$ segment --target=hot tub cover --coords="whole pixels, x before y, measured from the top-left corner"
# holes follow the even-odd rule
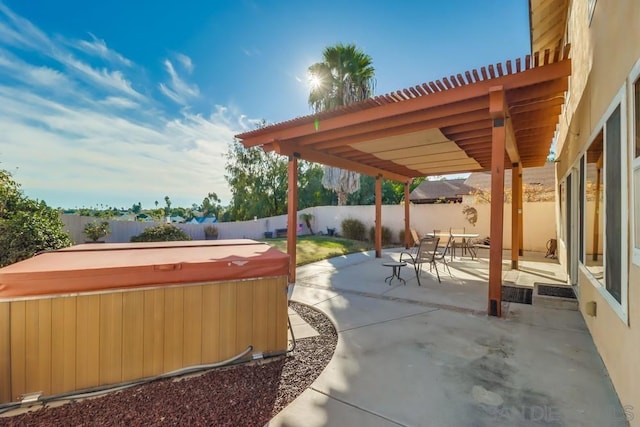
[[[43,253],[34,257],[0,269],[0,299],[44,295],[76,293],[147,286],[233,280],[288,275],[289,256],[261,242],[242,239],[239,240],[100,244],[78,245],[60,250]]]

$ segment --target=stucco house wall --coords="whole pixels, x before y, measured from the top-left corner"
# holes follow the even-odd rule
[[[576,285],[581,312],[608,371],[623,406],[634,415],[630,421],[631,425],[640,425],[640,266],[633,262],[633,242],[632,235],[634,215],[638,218],[640,212],[634,211],[631,176],[632,148],[635,143],[632,72],[640,63],[640,1],[611,1],[570,1],[566,41],[572,44],[572,73],[569,92],[558,130],[557,151],[559,155],[557,162],[557,175],[560,185],[566,185],[566,176],[577,168],[578,161],[600,130],[605,114],[621,92],[623,179],[622,191],[623,233],[619,237],[629,250],[622,254],[622,287],[626,295],[621,304],[614,303],[604,286],[579,262],[571,280]],[[560,234],[559,248],[561,252],[560,259],[567,265],[571,265],[572,259],[567,259],[568,247],[576,251],[574,243],[566,240],[566,200],[564,206],[558,206]],[[586,306],[596,303],[597,309],[595,316],[587,314]],[[589,3],[596,3],[591,17],[589,13]]]

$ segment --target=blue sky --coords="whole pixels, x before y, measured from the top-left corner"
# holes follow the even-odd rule
[[[189,206],[213,190],[227,203],[231,196],[224,177],[225,153],[235,134],[251,129],[263,118],[271,123],[309,114],[307,67],[320,60],[323,48],[338,42],[354,43],[373,58],[377,81],[375,94],[381,94],[529,53],[528,0],[323,1],[319,2],[220,0],[86,2],[73,0],[41,1],[0,0],[0,168],[11,171],[29,197],[42,199],[54,207],[108,206],[127,207],[138,202],[148,209],[168,195],[175,206]]]

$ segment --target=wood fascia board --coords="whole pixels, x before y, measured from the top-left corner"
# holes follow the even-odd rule
[[[485,96],[462,102],[453,104],[428,110],[421,110],[397,116],[390,117],[373,122],[361,123],[331,131],[318,133],[295,139],[297,143],[304,145],[310,145],[329,140],[336,140],[342,138],[349,138],[364,133],[368,133],[420,122],[437,121],[441,122],[450,117],[459,117],[465,114],[471,114],[477,111],[482,111],[487,109],[487,97]]]
[[[512,90],[507,93],[507,99],[510,105],[516,104],[522,102],[530,102],[538,99],[542,99],[561,94],[568,90],[568,77],[563,77],[558,79],[557,79],[532,86]]]
[[[272,143],[275,152],[281,155],[294,156],[305,160],[319,163],[373,176],[381,175],[385,178],[400,182],[409,182],[412,178],[407,176],[381,169],[369,166],[364,164],[319,152],[308,148],[295,145],[287,144],[277,141]]]
[[[245,147],[257,146],[276,140],[284,140],[338,129],[363,123],[368,123],[400,115],[485,96],[490,88],[494,86],[502,86],[507,90],[533,85],[568,76],[571,72],[571,60],[567,59],[558,62],[487,80],[477,82],[443,91],[398,102],[381,105],[320,120],[320,126],[316,131],[316,118],[312,116],[307,117],[298,124],[286,123],[275,125],[273,129],[266,128],[263,130],[237,135]]]

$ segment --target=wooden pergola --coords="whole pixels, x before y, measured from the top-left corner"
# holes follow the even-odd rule
[[[522,253],[522,167],[543,166],[547,158],[563,103],[570,73],[569,45],[527,57],[476,69],[373,98],[348,106],[291,120],[237,135],[245,147],[261,146],[265,150],[288,156],[288,252],[291,258],[290,283],[295,281],[297,204],[297,161],[301,159],[350,170],[376,177],[376,256],[381,257],[381,222],[382,178],[404,182],[405,201],[409,201],[409,183],[416,177],[491,170],[491,211],[488,314],[501,316],[504,168],[513,168],[512,251],[512,268],[518,268],[518,258]],[[405,245],[409,245],[410,233],[409,203],[405,203]]]

